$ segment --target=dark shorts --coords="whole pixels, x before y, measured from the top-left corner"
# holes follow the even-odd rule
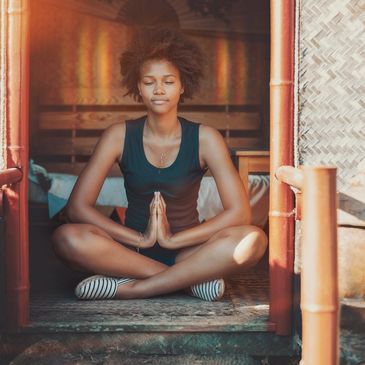
[[[151,258],[155,260],[163,263],[169,266],[173,266],[176,262],[176,258],[178,251],[179,250],[168,250],[162,247],[157,243],[153,247],[146,249],[141,249],[140,248],[139,253],[143,255]]]
[[[176,256],[179,251],[177,250],[166,250],[168,249],[162,247],[157,243],[153,247],[146,249],[140,249],[139,251],[142,255],[146,256],[170,266],[174,265],[176,262]],[[115,210],[111,214],[110,218],[115,221],[121,224],[123,224]]]

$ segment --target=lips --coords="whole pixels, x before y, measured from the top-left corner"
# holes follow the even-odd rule
[[[161,105],[168,102],[168,100],[166,99],[152,99],[151,101],[152,103],[157,105]]]

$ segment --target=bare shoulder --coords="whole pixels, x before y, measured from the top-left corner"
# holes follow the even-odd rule
[[[224,167],[229,165],[230,158],[227,146],[221,133],[215,128],[207,125],[201,124],[199,132],[199,154],[200,162],[201,166],[207,166],[213,172],[217,166],[221,168],[223,163]]]
[[[202,124],[200,125],[199,136],[199,144],[201,148],[215,148],[226,147],[225,142],[220,132],[215,128],[207,125]]]
[[[124,148],[124,140],[125,136],[126,126],[124,121],[118,122],[111,125],[106,128],[101,135],[99,143],[100,143],[111,149],[115,152],[117,159],[120,155]]]
[[[103,133],[103,136],[107,136],[105,137],[108,138],[115,139],[120,141],[120,138],[123,137],[123,140],[125,134],[126,126],[124,121],[120,122],[118,122],[111,125],[106,128]]]

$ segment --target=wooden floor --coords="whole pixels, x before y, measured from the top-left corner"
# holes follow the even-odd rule
[[[268,321],[269,300],[268,295],[268,273],[266,260],[262,260],[260,264],[254,268],[226,280],[226,289],[224,297],[220,301],[208,302],[190,296],[181,291],[148,299],[126,300],[78,301],[73,294],[72,289],[55,292],[39,291],[31,295],[31,324],[27,330],[32,331],[46,330],[51,331],[70,331],[74,332],[83,331],[93,332],[108,331],[180,331],[269,331],[274,330]]]
[[[294,343],[292,336],[276,336],[268,319],[269,304],[268,295],[268,279],[267,256],[256,267],[226,280],[226,290],[223,298],[216,302],[207,302],[180,292],[148,299],[126,300],[78,301],[72,293],[73,286],[60,289],[60,281],[58,290],[44,290],[45,286],[32,291],[31,302],[30,325],[22,329],[21,336],[10,334],[2,338],[5,359],[12,359],[11,365],[22,365],[101,364],[105,365],[128,364],[182,364],[227,364],[247,365],[272,364],[289,365],[298,364],[298,350]],[[0,361],[0,365],[9,363]]]
[[[136,363],[145,363],[153,356],[157,356],[156,365],[165,355],[168,363],[202,363],[201,359],[187,362],[185,358],[180,361],[178,357],[187,354],[191,356],[213,356],[215,363],[224,363],[251,364],[251,362],[242,362],[242,355],[248,354],[258,358],[266,359],[270,356],[278,360],[270,363],[282,365],[295,362],[287,362],[283,360],[291,357],[298,358],[298,342],[290,336],[275,336],[273,324],[268,322],[269,299],[268,259],[266,255],[256,267],[226,280],[226,291],[223,299],[217,302],[206,302],[179,292],[144,300],[78,301],[73,294],[74,286],[86,276],[67,268],[55,256],[51,248],[50,237],[57,224],[44,224],[48,215],[42,211],[43,217],[32,213],[30,217],[30,271],[31,287],[30,324],[19,333],[0,336],[0,365],[7,364],[2,358],[12,359],[20,353],[18,365],[80,363],[90,364],[90,360],[78,362],[90,355],[93,361],[99,356],[104,361],[106,353],[117,360],[109,364],[128,363],[120,360],[122,355]],[[353,303],[343,303],[341,319],[341,364],[365,364],[364,341],[364,307],[353,309]],[[53,355],[59,360],[39,359],[39,354]],[[75,362],[65,362],[62,354],[75,357]],[[237,363],[230,358],[226,361],[218,356],[229,356],[238,356]],[[137,361],[133,356],[146,357]],[[28,360],[33,356],[34,362]]]
[[[178,292],[148,299],[126,300],[78,301],[73,293],[73,289],[85,276],[66,267],[55,255],[51,247],[51,234],[57,226],[57,221],[47,221],[47,212],[43,204],[33,205],[30,214],[30,267],[31,297],[30,314],[31,324],[26,330],[31,331],[48,331],[52,332],[67,331],[73,332],[84,331],[90,332],[109,331],[192,331],[270,331],[274,329],[268,321],[269,300],[268,295],[269,284],[268,273],[268,259],[266,255],[257,266],[247,271],[226,280],[226,289],[224,297],[218,302],[207,302],[188,295],[183,292]]]

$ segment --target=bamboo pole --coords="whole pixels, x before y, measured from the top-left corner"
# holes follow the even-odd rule
[[[1,170],[0,171],[0,189],[1,189],[3,185],[7,185],[16,183],[17,182],[21,181],[22,177],[22,171],[16,168],[9,168],[11,169]]]
[[[270,180],[269,244],[270,250],[269,254],[270,272],[270,321],[276,323],[276,334],[285,335],[291,333],[291,314],[293,297],[292,290],[292,284],[294,253],[294,216],[293,212],[294,204],[293,195],[289,186],[275,179],[274,172],[281,165],[293,165],[293,96],[294,70],[294,28],[295,0],[271,0],[270,4],[271,16],[271,64],[270,87],[270,168],[271,173]]]
[[[336,167],[303,167],[304,175],[302,207],[303,218],[302,227],[302,260],[301,303],[303,326],[303,336],[302,361],[303,365],[338,365],[339,349],[339,309],[338,286],[337,257],[337,228],[336,205]]]
[[[1,4],[2,16],[2,21],[6,21],[7,25],[5,37],[7,44],[3,45],[6,53],[6,68],[5,72],[6,84],[5,102],[6,108],[5,118],[6,140],[6,169],[17,168],[22,171],[22,180],[18,183],[8,186],[4,189],[5,197],[4,207],[5,215],[6,263],[5,269],[6,275],[6,324],[8,329],[15,329],[26,325],[29,320],[29,264],[28,241],[28,169],[29,125],[28,121],[29,83],[29,0],[2,0]]]

